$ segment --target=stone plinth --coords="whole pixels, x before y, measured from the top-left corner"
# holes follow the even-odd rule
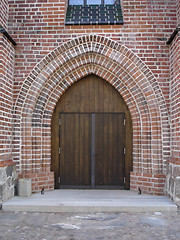
[[[27,197],[31,196],[32,192],[31,181],[31,179],[19,179],[18,182],[18,196],[23,197]]]
[[[1,167],[0,170],[0,200],[3,201],[8,199],[14,196],[14,181],[16,177],[17,174],[16,173],[15,166],[13,165],[8,165],[10,166]]]

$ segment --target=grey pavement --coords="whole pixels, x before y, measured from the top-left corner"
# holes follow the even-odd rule
[[[119,213],[115,212],[103,213],[45,213],[10,212],[6,212],[0,211],[0,239],[3,240],[102,240],[115,240],[119,239],[124,240],[180,240],[180,216],[179,212],[154,212],[132,213]]]

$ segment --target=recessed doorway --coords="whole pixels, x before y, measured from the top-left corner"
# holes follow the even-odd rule
[[[94,75],[91,75],[80,80],[71,86],[63,95],[57,104],[52,117],[52,162],[51,167],[55,174],[55,188],[70,188],[117,189],[129,189],[130,181],[130,172],[132,169],[132,130],[130,114],[126,104],[117,90],[104,80]]]

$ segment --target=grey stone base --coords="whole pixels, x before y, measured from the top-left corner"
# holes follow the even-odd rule
[[[31,183],[31,179],[19,179],[18,182],[17,186],[18,190],[18,196],[23,197],[27,197],[31,196],[32,192]]]
[[[125,190],[74,190],[60,189],[58,190],[50,191],[43,194],[40,193],[34,194],[29,197],[22,197],[16,196],[9,200],[3,203],[2,210],[4,211],[27,212],[63,212],[61,213],[70,212],[82,213],[105,212],[166,212],[170,212],[177,211],[177,206],[169,199],[165,196],[156,196],[145,194],[139,194],[136,192]]]
[[[14,196],[14,181],[17,176],[16,174],[15,165],[9,165],[11,166],[1,167],[0,170],[0,202],[8,199]]]
[[[166,179],[166,191],[167,195],[169,195],[172,200],[179,206],[180,206],[180,165],[175,165],[177,164],[170,163],[168,173]]]

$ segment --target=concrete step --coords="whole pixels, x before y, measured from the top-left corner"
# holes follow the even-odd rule
[[[140,195],[136,192],[120,190],[53,190],[55,191],[46,192],[43,194],[34,194],[29,197],[20,197],[16,196],[9,200],[3,203],[2,208],[3,211],[12,211],[37,212],[138,212],[173,211],[177,211],[177,207],[171,200],[164,196],[154,196],[146,194],[142,194]]]

